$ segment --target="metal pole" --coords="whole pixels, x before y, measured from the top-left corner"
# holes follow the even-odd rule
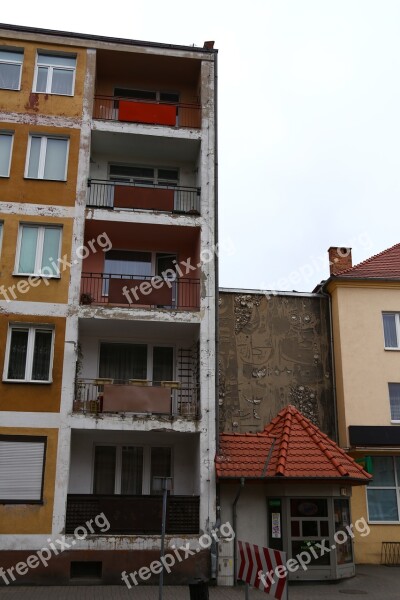
[[[249,586],[246,582],[245,587],[245,600],[249,600]]]
[[[164,565],[162,560],[164,556],[165,531],[166,527],[166,515],[167,493],[167,483],[166,479],[163,479],[163,493],[162,516],[162,522],[161,543],[160,558],[162,566],[162,569],[160,573],[159,584],[159,600],[163,600],[163,585]]]

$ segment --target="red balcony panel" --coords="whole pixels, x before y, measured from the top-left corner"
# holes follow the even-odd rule
[[[169,287],[169,283],[173,286],[174,284],[166,281],[158,282],[163,285],[158,289],[154,288],[151,280],[147,281],[140,279],[109,279],[109,285],[108,302],[112,304],[128,304],[165,306],[172,307],[174,303],[173,300],[173,289]],[[126,286],[128,293],[123,294],[123,288]],[[145,294],[141,290],[140,286],[144,289]]]
[[[140,187],[131,187],[124,185],[115,185],[114,192],[114,208],[125,208],[148,209],[173,212],[174,208],[174,189],[159,189]]]
[[[155,124],[172,126],[176,126],[176,106],[167,104],[157,104],[149,102],[136,102],[121,100],[119,102],[119,120],[121,121],[136,122],[150,124]]]
[[[138,413],[171,414],[171,390],[164,387],[138,386],[133,385],[113,384],[105,384],[104,389],[102,403],[102,408],[103,412],[131,412]]]

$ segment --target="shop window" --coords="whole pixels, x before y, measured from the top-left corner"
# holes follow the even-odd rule
[[[291,535],[292,545],[292,556],[296,556],[300,553],[305,551],[309,552],[311,548],[320,543],[326,537],[329,544],[329,537],[327,533],[329,529],[327,500],[318,498],[296,498],[290,500]],[[318,565],[316,566],[330,565],[330,555],[322,554],[317,550],[318,559],[310,552],[311,560],[310,565]]]

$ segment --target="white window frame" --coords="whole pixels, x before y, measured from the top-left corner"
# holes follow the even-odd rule
[[[142,448],[143,452],[142,488],[141,496],[151,495],[152,482],[150,481],[151,475],[151,452],[152,448],[161,447],[170,448],[171,452],[171,472],[172,486],[174,481],[174,448],[173,444],[169,445],[163,444],[155,444],[149,445],[126,443],[117,444],[109,442],[102,443],[100,442],[93,443],[91,478],[91,493],[94,493],[95,457],[95,451],[97,446],[111,446],[116,448],[115,480],[114,489],[114,495],[121,495],[122,458],[122,446],[129,446]]]
[[[383,311],[382,314],[382,323],[384,339],[384,346],[385,350],[392,351],[399,351],[400,349],[400,312],[392,311]],[[397,342],[397,346],[393,347],[389,346],[386,346],[385,339],[384,327],[384,323],[383,321],[384,315],[393,315],[395,318],[395,322]]]
[[[70,97],[74,97],[76,74],[77,58],[77,54],[60,53],[50,52],[43,50],[38,50],[36,56],[36,60],[33,84],[33,92],[54,95],[58,95]],[[72,89],[70,94],[63,94],[51,91],[52,86],[53,74],[54,69],[69,71],[73,71]],[[64,56],[70,58],[75,58],[75,66],[71,67],[54,64],[55,65],[44,64],[40,63],[40,54],[48,56]],[[48,68],[46,84],[46,91],[37,91],[37,80],[39,67]]]
[[[10,323],[9,325],[7,337],[5,359],[4,363],[3,382],[18,383],[48,384],[53,382],[52,373],[54,354],[55,330],[54,325],[44,324],[35,324],[19,322],[17,323]],[[32,380],[32,374],[35,336],[36,330],[47,330],[52,332],[51,348],[49,370],[49,380]],[[17,329],[24,330],[28,329],[28,337],[27,354],[25,368],[25,379],[8,379],[8,373],[10,354],[12,331]]]
[[[69,153],[70,139],[66,136],[60,136],[40,134],[33,133],[29,135],[26,161],[24,177],[28,179],[41,179],[49,181],[67,181],[67,176]],[[67,141],[67,146],[64,176],[63,179],[49,179],[44,177],[47,149],[47,139],[55,139]],[[28,175],[31,150],[31,144],[32,138],[40,138],[41,142],[39,158],[38,175],[37,177],[32,177]]]
[[[400,523],[400,481],[397,475],[396,462],[397,457],[400,461],[400,457],[395,455],[389,455],[393,462],[394,470],[395,484],[390,486],[365,486],[366,501],[367,511],[367,515],[368,523],[372,524],[385,525],[391,525]],[[397,502],[398,519],[395,521],[381,521],[371,520],[370,516],[368,496],[368,489],[375,490],[395,490],[396,494]],[[372,458],[378,457],[376,454]],[[379,455],[382,456],[389,456],[387,455]]]
[[[29,445],[36,444],[40,444],[43,449],[43,458],[41,472],[41,481],[39,482],[40,488],[40,498],[31,498],[25,497],[24,499],[20,498],[3,498],[0,493],[0,504],[43,504],[44,484],[45,469],[47,445],[47,438],[43,436],[6,435],[0,435],[0,442],[4,444],[10,443],[11,444],[25,444]],[[23,466],[21,469],[21,476],[23,473]],[[7,468],[7,464],[4,464],[5,468]],[[26,467],[29,468],[29,463]],[[22,450],[21,446],[20,450]]]
[[[41,272],[41,266],[43,255],[43,250],[45,230],[48,229],[56,229],[60,231],[58,255],[57,257],[53,257],[55,262],[59,261],[61,256],[62,240],[63,227],[58,225],[49,225],[45,224],[43,225],[36,223],[20,223],[19,227],[17,243],[16,261],[15,263],[13,275],[36,277],[40,277],[48,279],[61,279],[61,274],[59,268],[57,274],[51,275]],[[23,227],[37,228],[38,232],[36,249],[34,273],[25,273],[18,270],[20,259]]]
[[[14,139],[14,131],[4,130],[0,130],[0,136],[8,136],[12,138],[11,141],[11,145],[10,150],[8,167],[7,174],[5,175],[0,175],[0,178],[9,178],[10,174],[11,164],[12,155],[13,151]]]
[[[21,54],[21,61],[8,60],[4,60],[0,59],[0,64],[5,64],[20,65],[19,82],[17,88],[0,87],[0,89],[8,90],[13,91],[20,91],[21,88],[22,70],[24,59],[24,49],[5,46],[1,46],[0,49],[2,51],[7,51]]]
[[[394,419],[392,415],[392,404],[390,392],[390,385],[392,384],[400,386],[400,382],[396,382],[390,381],[388,384],[388,385],[389,405],[391,418],[391,422],[394,423],[400,423],[400,418],[398,419]]]

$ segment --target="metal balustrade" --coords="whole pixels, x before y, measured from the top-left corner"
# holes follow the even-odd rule
[[[159,102],[159,101],[128,98],[123,98],[116,96],[95,95],[94,99],[93,114],[93,119],[109,120],[175,127],[190,128],[201,128],[201,108],[200,104],[179,103]]]
[[[110,209],[119,209],[142,210],[177,213],[192,215],[200,215],[200,188],[196,188],[184,186],[160,185],[148,183],[142,183],[89,179],[88,188],[87,207]]]
[[[199,310],[200,296],[200,280],[193,278],[160,276],[156,275],[150,276],[100,273],[82,273],[81,282],[81,295],[80,300],[81,304],[109,304],[132,307],[138,306],[176,310]]]

